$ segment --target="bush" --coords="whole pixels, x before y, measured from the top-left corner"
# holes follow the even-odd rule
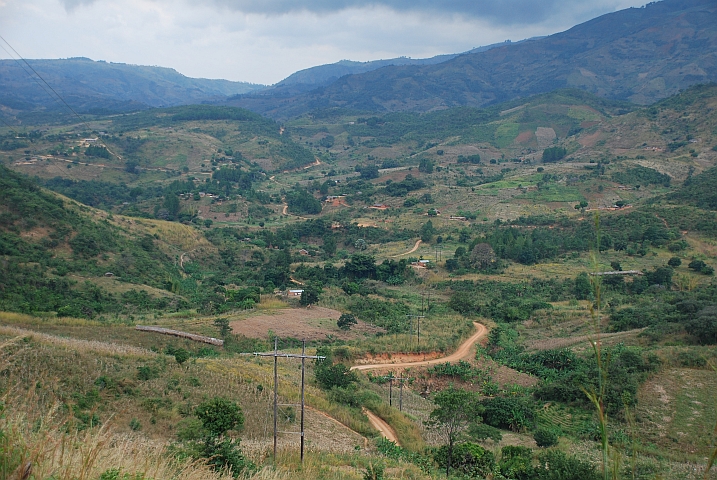
[[[538,428],[534,433],[534,438],[538,447],[550,447],[558,443],[558,434],[553,429],[543,428]]]
[[[484,399],[481,403],[484,408],[484,422],[494,427],[507,429],[518,431],[524,428],[528,428],[533,425],[535,417],[534,412],[527,398],[515,397],[497,397],[495,398]]]
[[[452,454],[450,460],[450,466],[464,475],[471,477],[484,477],[491,473],[495,465],[495,460],[493,454],[475,443],[469,442],[454,445]],[[448,445],[443,445],[434,453],[434,459],[441,468],[446,468],[448,465]]]
[[[535,475],[529,478],[539,480],[599,480],[600,476],[593,465],[573,457],[568,456],[562,452],[557,450],[549,450],[539,456],[539,466],[534,469]]]
[[[506,446],[501,449],[501,459],[499,463],[499,469],[501,474],[509,479],[522,480],[531,480],[534,474],[532,464],[532,450],[526,447],[518,446]]]
[[[354,315],[350,314],[342,314],[337,322],[338,329],[349,331],[352,326],[357,324],[357,321]]]
[[[328,359],[316,364],[315,371],[315,377],[320,387],[325,390],[330,390],[335,387],[346,388],[359,380],[356,373],[351,371],[346,365],[340,363],[333,365],[329,365]]]
[[[675,268],[679,267],[682,263],[681,259],[678,257],[671,257],[668,262],[668,265],[671,267]]]

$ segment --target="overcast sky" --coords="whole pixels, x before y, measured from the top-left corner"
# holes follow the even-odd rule
[[[254,0],[0,0],[0,34],[25,58],[63,58],[80,56],[115,62],[171,67],[190,77],[219,78],[265,84],[276,83],[297,70],[345,59],[364,61],[402,56],[421,58],[447,53],[458,53],[478,46],[559,32],[597,16],[632,6],[643,6],[643,0]],[[1,48],[0,57],[11,58]]]

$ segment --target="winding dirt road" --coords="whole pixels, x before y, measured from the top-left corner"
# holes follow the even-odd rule
[[[396,255],[393,255],[392,258],[398,257],[402,256],[407,255],[416,251],[419,247],[422,242],[422,240],[418,239],[420,240],[417,240],[413,248],[410,250],[404,253]]]
[[[396,434],[392,427],[379,417],[372,412],[364,408],[363,410],[364,414],[368,417],[369,422],[371,426],[378,430],[383,437],[390,441],[394,442],[398,445],[400,445]]]
[[[390,363],[359,365],[351,367],[351,370],[362,371],[387,368],[405,368],[429,365],[439,363],[451,362],[461,360],[469,356],[472,347],[476,343],[488,333],[488,329],[483,325],[475,321],[476,332],[464,342],[459,347],[453,354],[444,357],[431,360],[412,362]],[[367,417],[371,426],[378,430],[383,437],[400,445],[396,433],[390,425],[378,416],[364,408],[364,413]]]
[[[477,322],[473,322],[476,329],[475,333],[458,347],[456,351],[450,355],[443,357],[430,360],[411,362],[388,363],[357,365],[351,367],[351,370],[363,371],[390,368],[405,368],[430,365],[461,360],[469,356],[471,347],[488,333],[488,329],[483,325]]]

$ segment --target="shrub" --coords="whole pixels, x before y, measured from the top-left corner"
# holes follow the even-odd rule
[[[491,473],[495,465],[495,460],[493,454],[475,443],[469,442],[454,445],[452,454],[450,460],[451,467],[463,474],[470,477],[484,477]],[[443,445],[438,449],[434,455],[434,459],[440,467],[445,468],[448,464],[448,445]]]
[[[498,397],[494,398],[484,399],[481,403],[484,408],[484,422],[487,424],[497,428],[503,428],[515,431],[530,427],[534,422],[535,417],[534,412],[529,403],[528,399],[519,397]]]
[[[678,257],[671,257],[668,262],[668,265],[671,267],[675,268],[679,267],[682,263],[681,259]]]
[[[316,365],[315,370],[315,377],[320,387],[325,390],[330,390],[335,387],[346,388],[359,380],[355,372],[350,371],[349,367],[340,363],[333,365],[326,365],[329,361],[325,360]]]
[[[552,429],[544,428],[538,428],[534,433],[534,438],[538,447],[550,447],[558,443],[558,435],[556,431]]]
[[[229,430],[241,428],[244,423],[244,416],[239,405],[235,402],[219,397],[215,397],[211,399],[203,402],[195,408],[195,414],[202,423],[205,430],[212,436],[220,436]]]
[[[535,475],[530,479],[541,480],[599,480],[600,476],[593,465],[570,456],[558,450],[547,450],[539,456],[539,466],[535,468]]]
[[[338,329],[349,331],[352,326],[357,324],[357,321],[354,315],[350,314],[342,314],[337,322]]]

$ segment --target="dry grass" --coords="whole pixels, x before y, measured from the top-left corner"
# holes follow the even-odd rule
[[[0,326],[0,335],[15,336],[32,339],[35,341],[74,350],[85,353],[92,352],[113,355],[130,355],[140,357],[151,357],[157,355],[153,352],[142,348],[126,345],[96,341],[92,341],[61,337],[10,326]]]

